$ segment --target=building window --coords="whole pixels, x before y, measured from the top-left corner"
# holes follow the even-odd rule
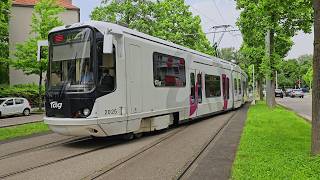
[[[157,87],[185,87],[186,85],[186,77],[185,64],[185,60],[182,58],[172,56],[158,53],[154,53],[153,56],[153,65],[154,81],[154,85]]]
[[[220,97],[221,95],[221,80],[220,76],[208,75],[206,73],[205,78],[205,90],[206,96],[207,98],[214,97]]]

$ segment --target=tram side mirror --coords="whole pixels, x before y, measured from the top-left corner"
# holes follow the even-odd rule
[[[104,36],[103,51],[104,54],[112,54],[113,52],[113,44],[112,39],[113,41],[113,35],[111,34],[105,34]]]

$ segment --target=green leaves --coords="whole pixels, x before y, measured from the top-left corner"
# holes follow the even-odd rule
[[[11,5],[11,1],[9,0],[3,0],[1,1],[0,2],[0,84],[7,83],[8,79],[8,70],[7,63],[9,55],[9,46],[8,48],[9,42],[8,36],[9,37],[8,27],[9,23],[9,17]]]
[[[241,49],[243,53],[253,59],[252,63],[259,67],[259,74],[269,76],[276,70],[281,70],[281,63],[293,45],[292,37],[300,30],[310,34],[313,20],[313,13],[311,0],[237,0],[237,8],[241,10],[240,18],[238,20],[237,24],[239,27],[243,36],[244,43]],[[274,34],[274,45],[272,51],[273,53],[270,58],[265,57],[264,53],[260,54],[265,48],[265,35],[268,30],[273,30]],[[248,49],[256,52],[248,54]]]
[[[213,54],[214,51],[204,33],[201,26],[201,20],[199,16],[193,16],[189,9],[189,6],[185,5],[184,0],[166,0],[154,2],[143,0],[128,0],[120,2],[115,0],[107,0],[102,2],[101,6],[94,9],[90,17],[94,20],[112,22],[114,23],[119,22],[127,24],[129,28],[135,29],[141,32],[163,39],[170,41],[174,43],[194,49],[207,54]]]
[[[27,74],[35,74],[39,75],[40,72],[45,72],[47,68],[47,64],[48,62],[47,58],[41,59],[40,63],[37,60],[37,41],[47,39],[50,30],[55,27],[63,24],[61,20],[58,18],[58,14],[64,11],[64,9],[58,6],[55,0],[41,0],[34,6],[34,11],[32,15],[32,26],[31,24],[32,29],[30,33],[35,35],[35,37],[31,37],[23,43],[17,45],[15,55],[16,59],[11,61],[11,65],[16,68],[23,70]],[[48,57],[48,52],[46,49],[44,52],[44,57]]]

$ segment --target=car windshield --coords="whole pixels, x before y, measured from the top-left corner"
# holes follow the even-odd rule
[[[84,92],[89,91],[94,88],[94,84],[93,61],[90,56],[91,52],[91,45],[92,33],[90,28],[80,28],[82,29],[71,30],[55,33],[50,35],[50,57],[49,82],[49,90],[64,90],[68,92]]]

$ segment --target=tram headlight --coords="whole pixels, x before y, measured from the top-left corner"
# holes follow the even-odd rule
[[[83,109],[83,115],[85,116],[89,116],[90,112],[91,111],[87,108]]]

